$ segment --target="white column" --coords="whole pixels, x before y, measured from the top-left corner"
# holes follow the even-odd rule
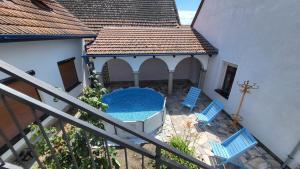
[[[134,71],[133,73],[134,77],[134,85],[135,87],[139,87],[139,72],[138,71]]]
[[[201,69],[200,72],[199,80],[198,83],[198,87],[202,89],[204,85],[205,78],[206,74],[206,70]]]
[[[168,84],[168,94],[171,95],[172,94],[173,86],[173,75],[174,71],[169,71]]]

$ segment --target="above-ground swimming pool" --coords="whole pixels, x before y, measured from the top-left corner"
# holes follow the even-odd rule
[[[109,108],[107,109],[106,113],[113,117],[118,119],[129,124],[137,130],[142,131],[146,133],[152,133],[162,126],[164,120],[165,112],[165,97],[160,93],[150,88],[137,88],[133,87],[131,88],[114,90],[113,92],[108,94],[103,97],[103,102],[108,104]],[[123,137],[133,137],[128,133],[115,128],[111,125],[105,124],[105,129],[110,132],[113,132]]]

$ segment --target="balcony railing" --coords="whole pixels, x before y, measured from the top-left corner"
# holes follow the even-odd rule
[[[16,112],[12,109],[8,103],[8,98],[13,99],[24,104],[25,104],[31,108],[31,112],[47,144],[51,151],[51,156],[56,163],[56,168],[61,168],[56,156],[53,144],[50,141],[49,137],[46,133],[41,121],[37,118],[37,111],[40,111],[58,119],[58,123],[62,131],[62,135],[72,158],[72,162],[75,168],[78,168],[78,159],[75,159],[69,139],[63,126],[67,124],[71,125],[84,130],[86,141],[86,145],[89,150],[89,155],[92,160],[93,156],[87,133],[103,138],[105,141],[104,147],[106,152],[109,163],[109,168],[112,168],[111,160],[108,152],[109,150],[108,141],[119,145],[124,148],[125,154],[125,167],[128,168],[128,162],[127,148],[141,155],[141,168],[144,168],[144,156],[155,161],[155,168],[161,168],[161,166],[166,166],[172,168],[188,168],[163,156],[161,151],[165,151],[172,154],[197,166],[200,168],[211,169],[212,167],[195,158],[192,157],[181,152],[167,144],[147,134],[135,130],[130,126],[123,122],[113,118],[101,111],[54,87],[4,62],[0,60],[0,70],[10,76],[26,82],[38,90],[46,93],[52,97],[56,98],[66,103],[70,106],[91,114],[104,121],[112,125],[116,128],[123,130],[148,143],[154,145],[155,149],[151,150],[148,150],[139,145],[129,141],[114,134],[109,133],[104,130],[89,123],[64,112],[31,97],[13,89],[3,84],[0,84],[0,99],[6,110],[10,115],[10,116],[28,147],[31,151],[37,163],[40,168],[45,168],[44,164],[38,159],[40,159],[38,154],[30,140],[24,132],[17,117]],[[4,140],[21,167],[26,168],[26,167],[19,157],[17,151],[11,143],[2,128],[0,130],[0,138]],[[93,160],[92,163],[93,168],[96,168]],[[0,166],[2,163],[0,159],[0,161]]]

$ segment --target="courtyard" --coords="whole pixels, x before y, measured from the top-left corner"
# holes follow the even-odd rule
[[[239,130],[232,128],[230,117],[225,112],[221,112],[213,122],[213,125],[209,126],[204,129],[199,127],[194,112],[200,112],[212,101],[202,92],[198,100],[197,106],[190,114],[189,109],[185,108],[182,109],[180,103],[183,100],[191,85],[189,82],[175,82],[174,85],[173,94],[167,97],[167,113],[164,124],[161,128],[155,135],[156,138],[164,142],[168,142],[172,136],[180,136],[189,140],[191,148],[195,149],[195,157],[210,165],[215,166],[219,159],[214,158],[208,143],[209,141],[221,142]],[[245,153],[240,158],[241,162],[249,169],[280,169],[280,163],[269,153],[264,149],[262,145],[258,144],[256,146]],[[167,89],[168,91],[167,83],[161,82],[142,82],[140,87],[151,87],[167,96]],[[141,164],[140,165],[141,156],[133,152],[129,152],[130,160],[136,161],[136,163],[131,162],[129,169],[130,168],[140,168]],[[129,87],[132,83],[123,83],[121,84],[111,84],[110,87],[112,90],[121,87]],[[151,160],[145,159],[145,168],[152,168]],[[234,169],[238,167],[231,165],[226,165],[225,168]],[[118,156],[123,158],[123,150],[120,150]],[[144,144],[144,148],[151,149],[151,145]],[[125,161],[121,159],[120,162]]]
[[[38,168],[56,169],[63,168],[87,169],[106,168],[128,168],[133,169],[164,168],[215,168],[219,161],[214,155],[218,155],[232,162],[238,155],[243,165],[250,169],[300,169],[300,151],[299,104],[300,82],[298,49],[300,32],[298,19],[300,12],[300,1],[239,1],[197,0],[188,3],[183,0],[61,0],[56,1],[38,0],[0,0],[0,66],[1,72],[0,95],[0,168],[31,168],[32,164]],[[195,99],[184,99],[191,86],[199,87],[203,90],[193,111],[181,107],[181,101],[186,100],[188,106],[194,106]],[[140,91],[117,97],[111,101],[103,97],[108,93],[100,83],[112,91],[119,88],[142,87],[122,90]],[[197,114],[204,110],[208,110],[199,117],[211,124],[203,128],[198,127]],[[241,126],[232,127],[231,113],[237,118],[242,117]],[[200,90],[194,89],[190,96],[198,96]],[[238,137],[230,137],[242,128],[247,128],[238,133]],[[191,22],[186,24],[183,16],[188,16]],[[236,168],[226,163],[223,168]],[[210,144],[216,141],[221,144]],[[211,153],[211,145],[215,153]],[[210,104],[213,100],[215,105]]]

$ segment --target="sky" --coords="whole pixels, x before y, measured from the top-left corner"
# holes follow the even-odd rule
[[[180,19],[182,25],[190,25],[192,21],[197,10],[201,0],[176,0],[176,3]]]

